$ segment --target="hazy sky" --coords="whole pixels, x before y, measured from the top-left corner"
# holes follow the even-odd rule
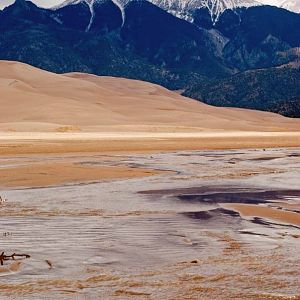
[[[45,7],[51,7],[59,3],[61,3],[65,0],[32,0],[32,2],[33,2],[40,6]],[[260,2],[267,4],[275,5],[283,2],[283,0],[260,0],[262,1],[257,0]],[[14,0],[0,0],[0,9],[14,2]]]

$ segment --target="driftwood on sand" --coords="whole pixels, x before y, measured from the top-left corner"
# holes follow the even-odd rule
[[[20,254],[14,253],[11,255],[5,255],[5,252],[2,252],[0,255],[0,265],[3,266],[4,262],[4,261],[11,260],[23,259],[30,258],[30,255],[26,254]],[[6,202],[6,199],[1,196],[0,197],[0,204],[2,204]],[[5,237],[8,233],[4,233]]]

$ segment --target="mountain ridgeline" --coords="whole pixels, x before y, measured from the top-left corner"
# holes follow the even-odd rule
[[[278,7],[245,4],[246,7],[237,6],[230,9],[220,10],[217,17],[206,7],[194,7],[187,12],[174,8],[165,9],[158,3],[154,4],[147,1],[131,1],[125,4],[109,0],[99,1],[95,0],[69,1],[53,9],[43,9],[28,1],[17,0],[14,4],[0,11],[0,59],[21,61],[46,70],[61,73],[77,71],[143,80],[159,84],[171,89],[184,90],[187,95],[213,105],[233,106],[267,110],[294,117],[300,117],[300,76],[299,72],[300,40],[300,15]]]

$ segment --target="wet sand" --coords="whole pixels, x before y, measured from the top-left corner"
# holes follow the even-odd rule
[[[2,165],[0,169],[0,189],[7,187],[14,188],[29,187],[44,187],[64,184],[85,183],[115,179],[141,177],[155,175],[156,175],[162,172],[149,169],[111,166],[100,166],[94,165],[92,161],[84,165],[74,162],[65,163],[65,162],[52,160],[53,161],[46,163],[25,162],[25,165],[19,166],[20,162],[9,161],[9,165]]]
[[[10,176],[9,180],[0,179],[0,195],[8,201],[0,203],[1,229],[1,249],[7,253],[28,253],[32,258],[22,260],[17,268],[7,260],[1,270],[0,299],[209,299],[296,299],[300,297],[299,244],[300,229],[297,224],[300,202],[300,151],[296,149],[243,150],[158,152],[130,153],[126,150],[108,154],[100,153],[25,154],[20,152],[0,157],[0,171]],[[100,174],[111,169],[111,177],[105,178]],[[39,182],[43,172],[48,174],[44,182]],[[248,216],[241,211],[240,206],[247,208]],[[134,176],[128,179],[132,168]],[[122,178],[117,178],[121,169]],[[13,183],[11,187],[6,186],[8,182]]]
[[[227,209],[233,210],[238,212],[244,217],[259,217],[264,219],[271,220],[276,222],[285,223],[285,224],[298,226],[300,229],[300,214],[295,212],[286,211],[282,209],[282,207],[277,208],[273,208],[255,205],[243,204],[226,204],[222,206]],[[299,209],[300,205],[298,205]]]

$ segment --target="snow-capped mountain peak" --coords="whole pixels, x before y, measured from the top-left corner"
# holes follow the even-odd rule
[[[65,1],[60,4],[53,7],[52,9],[55,10],[65,7],[69,5],[76,5],[81,3],[85,3],[90,6],[93,6],[95,2],[104,2],[101,0],[67,0]]]
[[[147,0],[151,3],[178,17],[192,22],[194,13],[197,9],[206,8],[209,12],[211,16],[213,23],[217,22],[221,14],[227,9],[232,9],[244,7],[248,8],[254,6],[263,5],[255,0]],[[94,6],[97,4],[101,4],[107,0],[66,0],[61,4],[52,8],[55,10],[70,5],[75,5],[81,3],[86,3],[89,7],[91,14],[90,24],[87,28],[88,31],[92,24],[94,17]],[[125,19],[125,6],[131,1],[137,1],[135,0],[110,0],[121,10],[124,25]],[[287,0],[290,1],[295,1],[293,0]]]
[[[289,10],[293,12],[300,13],[300,0],[286,0],[282,2],[280,6],[282,8]]]
[[[214,23],[218,20],[221,14],[227,9],[233,9],[243,7],[248,7],[261,5],[262,4],[254,0],[174,0],[151,0],[151,2],[162,8],[179,17],[184,18],[188,20],[192,20],[194,11],[201,8],[207,8],[209,12]]]

